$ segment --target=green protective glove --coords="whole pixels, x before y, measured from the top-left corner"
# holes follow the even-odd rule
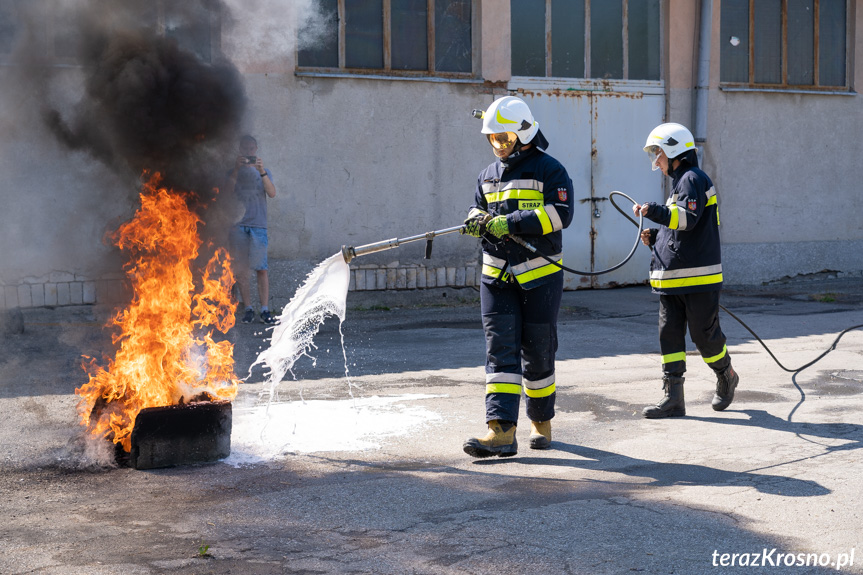
[[[499,238],[509,234],[507,219],[505,215],[500,215],[491,219],[486,225],[486,231]]]
[[[464,220],[465,227],[460,230],[460,234],[466,234],[475,237],[481,237],[486,223],[490,219],[490,215],[485,211],[475,209],[471,211],[467,219]]]

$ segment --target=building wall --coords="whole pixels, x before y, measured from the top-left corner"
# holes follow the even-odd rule
[[[812,93],[732,92],[719,89],[719,9],[722,2],[714,0],[707,143],[705,148],[706,162],[720,195],[724,269],[726,282],[740,284],[758,283],[826,271],[853,276],[863,276],[863,219],[849,209],[859,201],[860,193],[856,158],[863,156],[863,103],[856,91],[843,95],[824,95]],[[850,74],[852,91],[863,73],[861,65],[861,1],[856,1],[851,12],[856,32],[847,46],[853,62]]]
[[[719,66],[721,0],[700,3],[712,9],[711,18],[707,128],[704,142],[700,142],[702,165],[714,181],[719,194],[724,278],[729,284],[754,284],[825,271],[854,276],[863,276],[863,220],[848,210],[860,196],[854,159],[863,155],[863,143],[859,137],[863,126],[863,102],[855,92],[848,94],[786,93],[762,91],[733,92],[720,89]],[[700,11],[698,2],[670,0],[668,14],[668,121],[679,122],[695,130]],[[863,54],[859,32],[847,47],[852,54]],[[852,82],[862,74],[860,58],[855,58],[851,71]],[[862,24],[858,0],[852,10],[856,31]]]
[[[496,0],[477,0],[477,47],[482,79],[473,82],[312,76],[295,74],[291,42],[263,56],[245,39],[251,36],[244,26],[225,22],[220,45],[243,73],[250,104],[247,129],[259,138],[260,154],[275,175],[279,195],[270,202],[271,297],[276,306],[286,303],[305,274],[344,245],[360,245],[458,225],[472,200],[476,174],[493,159],[471,110],[484,107],[502,93],[509,78],[509,12]],[[854,209],[860,195],[857,159],[862,156],[863,105],[857,95],[782,94],[762,92],[729,92],[719,89],[719,0],[713,0],[708,121],[702,162],[719,189],[726,282],[734,284],[758,283],[827,270],[863,276],[863,222]],[[2,84],[0,158],[0,195],[5,209],[0,210],[0,308],[117,302],[128,296],[124,287],[121,258],[105,239],[137,206],[133,175],[116,175],[83,153],[69,152],[46,136],[38,110],[27,106],[33,90],[74,91],[80,88],[73,69],[51,87],[17,83],[14,68],[0,68]],[[423,260],[424,241],[352,261],[352,290],[474,286],[478,280],[479,246],[476,240],[454,234],[435,239],[432,260]],[[668,0],[664,5],[667,120],[694,125],[697,72],[699,3],[688,0]],[[854,30],[863,27],[861,0],[854,0]],[[852,82],[863,74],[863,58],[856,57],[851,74]],[[863,54],[859,32],[849,46],[849,53]]]
[[[358,246],[394,238],[401,238],[460,225],[473,199],[477,173],[494,159],[480,129],[481,123],[470,116],[471,109],[488,107],[494,96],[480,84],[317,77],[268,74],[247,77],[247,87],[253,106],[252,132],[259,138],[259,155],[270,163],[279,195],[269,202],[270,267],[288,265],[293,259],[311,265],[339,252],[343,245]],[[357,258],[350,264],[355,273],[352,290],[474,285],[480,255],[477,239],[453,234],[434,239],[432,260],[424,260],[425,241],[416,241],[392,250]],[[283,298],[276,285],[272,297]],[[419,273],[417,281],[407,279]]]

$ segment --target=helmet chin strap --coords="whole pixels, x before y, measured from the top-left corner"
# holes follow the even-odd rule
[[[532,141],[527,144],[522,144],[519,140],[517,145],[509,155],[504,158],[499,158],[504,165],[519,158],[520,158],[523,152],[528,149],[532,146]]]

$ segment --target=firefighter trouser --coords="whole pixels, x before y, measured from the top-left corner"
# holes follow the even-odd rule
[[[717,372],[724,370],[730,363],[726,345],[726,338],[721,329],[718,316],[720,291],[678,295],[660,295],[659,336],[662,359],[662,368],[665,375],[682,375],[686,370],[685,335],[688,324],[690,337],[707,365]]]
[[[563,273],[554,273],[554,279],[545,285],[526,290],[514,282],[510,283],[481,284],[481,305],[487,352],[486,369],[486,421],[499,420],[517,422],[522,389],[526,397],[526,412],[531,421],[548,421],[554,416],[555,392],[555,355],[557,348],[557,319],[562,293]]]

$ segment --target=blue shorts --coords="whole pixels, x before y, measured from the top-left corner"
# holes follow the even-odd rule
[[[240,269],[268,270],[267,256],[268,240],[266,228],[243,226],[234,226],[231,231],[230,239],[232,255]]]

